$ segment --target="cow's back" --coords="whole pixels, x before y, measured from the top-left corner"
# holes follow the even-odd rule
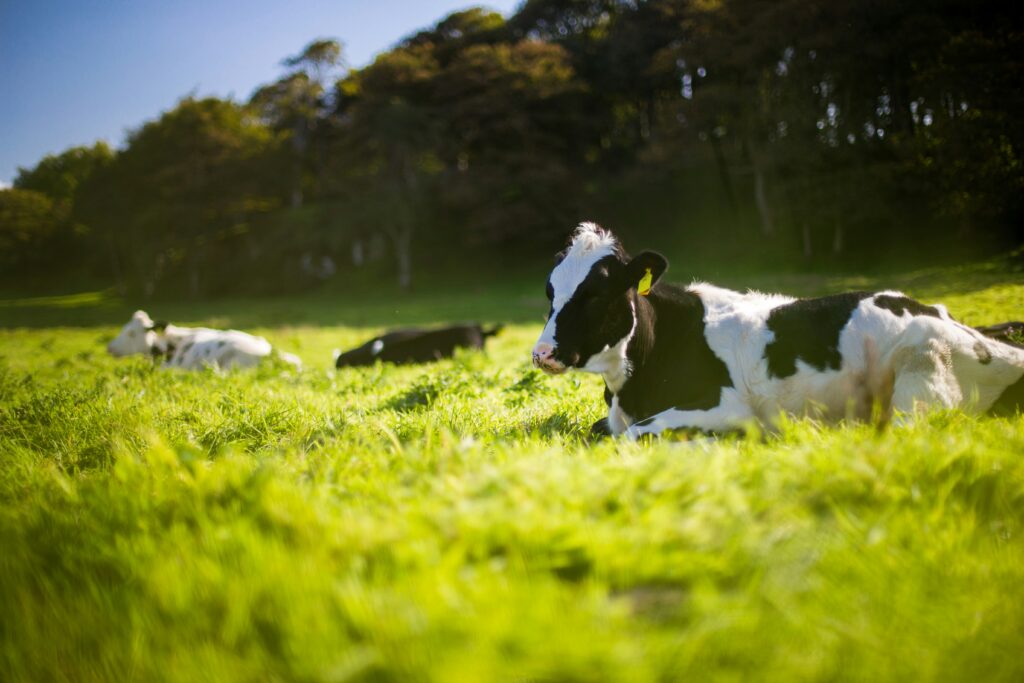
[[[222,331],[206,329],[198,329],[193,334],[180,340],[166,365],[186,369],[197,369],[207,366],[215,366],[225,369],[254,366],[271,353],[272,347],[266,339],[235,330]]]
[[[384,361],[396,363],[423,363],[451,357],[457,348],[471,348],[478,349],[483,347],[483,337],[480,325],[459,325],[431,330],[424,330],[420,334],[404,336],[385,343],[378,357]]]
[[[713,351],[725,360],[737,388],[759,418],[770,421],[781,412],[837,417],[862,416],[877,402],[887,405],[899,388],[893,386],[927,364],[932,378],[947,368],[945,404],[983,410],[993,405],[1024,370],[1024,354],[952,319],[944,307],[923,304],[895,291],[876,292],[853,292],[810,299],[776,301],[766,308],[756,305],[757,296],[743,295],[709,306],[708,335]]]
[[[410,328],[395,330],[381,335],[352,350],[339,354],[335,361],[336,367],[371,365],[377,361],[399,364],[432,362],[444,358],[451,357],[458,348],[481,349],[484,345],[485,335],[480,324],[464,324],[432,329]]]

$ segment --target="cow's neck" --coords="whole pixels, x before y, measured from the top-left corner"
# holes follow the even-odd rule
[[[193,328],[181,327],[169,324],[158,332],[150,353],[155,357],[170,357],[183,340],[191,335],[196,331]]]
[[[657,298],[657,294],[653,292],[648,296],[632,295],[635,321],[633,333],[630,338],[626,351],[630,369],[630,376],[634,376],[643,370],[651,354],[655,337],[655,327],[657,319],[656,309],[652,299]]]
[[[605,381],[606,385],[613,394],[618,392],[628,379],[630,372],[630,366],[628,356],[628,347],[636,328],[634,314],[634,324],[629,333],[615,344],[607,346],[601,351],[590,357],[582,369],[586,371],[601,374]]]
[[[704,311],[702,302],[696,294],[677,286],[662,284],[652,290],[648,296],[633,295],[636,322],[626,350],[629,370],[627,381],[618,391],[609,386],[613,393],[632,393],[636,399],[636,391],[630,391],[630,385],[649,388],[660,385],[666,380],[665,373],[677,364],[673,357],[677,354],[685,355],[694,349],[696,354],[706,347],[703,330]],[[660,336],[662,347],[656,352],[655,346]]]
[[[190,336],[195,332],[195,328],[181,327],[170,324],[168,324],[164,330],[161,336],[172,343],[176,344],[186,337]]]
[[[629,333],[616,344],[608,347],[592,357],[588,362],[585,369],[602,375],[609,391],[614,395],[618,394],[640,365],[646,359],[652,337],[653,321],[653,308],[645,298],[631,295],[630,303],[633,313],[634,323]]]

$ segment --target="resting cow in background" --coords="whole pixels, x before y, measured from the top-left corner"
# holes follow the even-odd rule
[[[224,369],[253,366],[274,353],[272,346],[266,339],[235,330],[222,331],[205,328],[180,327],[161,321],[154,322],[146,312],[140,310],[135,312],[116,338],[108,344],[107,351],[115,357],[142,354],[164,359],[163,366],[193,370],[208,366],[214,366]],[[291,354],[277,352],[279,358],[299,368],[302,360]]]
[[[923,305],[897,292],[854,292],[812,299],[799,299],[753,292],[741,293],[701,283],[685,287],[658,282],[669,264],[661,254],[647,251],[630,258],[613,234],[587,222],[579,226],[546,283],[551,306],[548,320],[533,352],[533,364],[552,375],[574,368],[604,375],[609,416],[593,426],[595,432],[636,436],[683,428],[712,432],[736,430],[752,419],[770,424],[780,413],[817,415],[827,419],[870,416],[873,405],[911,415],[918,407],[962,408],[972,412],[1012,413],[1024,406],[1024,351],[954,321],[943,307]]]
[[[373,365],[376,361],[402,364],[431,362],[452,356],[456,348],[482,349],[488,337],[495,336],[503,327],[499,325],[485,331],[480,324],[463,324],[434,329],[409,328],[392,331],[374,338],[359,347],[337,355],[335,361],[336,368]]]
[[[1024,340],[1024,322],[1016,321],[977,327],[976,329],[988,337],[1002,341],[1008,344],[1022,348],[1024,347],[1020,340]]]

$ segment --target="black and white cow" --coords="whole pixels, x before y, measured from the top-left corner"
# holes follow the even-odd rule
[[[408,328],[395,330],[376,337],[356,348],[336,355],[335,364],[337,368],[373,365],[377,361],[401,364],[431,362],[452,356],[457,348],[482,349],[487,338],[495,335],[503,328],[499,325],[486,330],[478,323],[454,325],[432,329]]]
[[[698,282],[686,287],[658,282],[669,265],[662,255],[648,250],[630,258],[613,234],[590,223],[579,225],[548,279],[547,295],[551,302],[549,318],[533,351],[533,364],[552,375],[574,368],[604,375],[609,416],[593,426],[596,432],[637,436],[684,428],[713,432],[734,430],[753,420],[770,424],[781,414],[814,415],[828,419],[869,415],[875,403],[904,417],[927,407],[961,408],[973,412],[1012,413],[1024,405],[1024,350],[987,337],[953,320],[942,306],[923,305],[897,292],[853,292],[812,299],[799,299],[753,292],[741,293]]]
[[[153,321],[145,311],[138,310],[134,313],[129,322],[125,324],[117,337],[108,344],[107,349],[112,356],[119,357],[136,354],[142,354],[164,359],[163,366],[192,370],[210,366],[226,369],[254,366],[275,351],[266,339],[235,330],[219,330],[176,326],[162,321]],[[297,368],[301,367],[301,360],[292,354],[276,352],[281,359]]]

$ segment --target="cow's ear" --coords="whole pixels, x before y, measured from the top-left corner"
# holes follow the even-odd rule
[[[636,288],[640,294],[646,295],[651,287],[660,279],[668,267],[668,260],[662,255],[653,251],[644,251],[635,256],[627,263],[623,272],[624,281],[623,285],[625,289]]]
[[[169,324],[167,321],[154,321],[148,329],[158,332],[162,332],[166,329]]]

